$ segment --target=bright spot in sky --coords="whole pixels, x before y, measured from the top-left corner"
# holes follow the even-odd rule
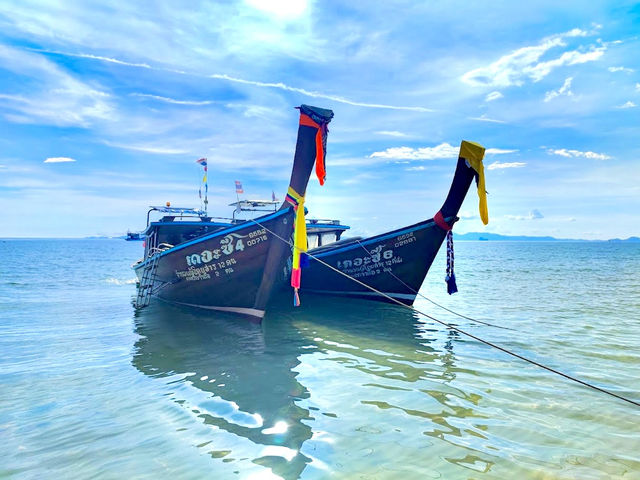
[[[288,427],[287,423],[283,421],[278,421],[273,427],[262,430],[263,435],[264,434],[279,434],[284,433],[287,431]]]
[[[308,3],[307,0],[246,0],[246,3],[255,8],[264,12],[283,18],[293,19],[298,17],[304,13],[307,8]]]

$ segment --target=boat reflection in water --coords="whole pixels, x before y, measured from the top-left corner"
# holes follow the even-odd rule
[[[269,475],[269,470],[280,478],[321,478],[333,472],[345,475],[374,474],[387,464],[418,467],[421,461],[428,470],[445,468],[437,462],[447,462],[450,469],[459,460],[446,458],[452,444],[465,452],[457,458],[487,468],[491,463],[470,447],[469,435],[459,429],[462,418],[473,421],[478,395],[466,393],[450,384],[457,376],[454,348],[458,334],[429,326],[401,307],[353,300],[323,300],[308,294],[304,308],[292,312],[288,305],[272,305],[261,326],[240,322],[229,316],[157,303],[135,313],[135,330],[140,336],[134,347],[133,364],[140,372],[161,382],[161,389],[172,408],[189,414],[185,429],[209,428],[194,444],[214,458],[214,470],[225,467],[243,475]],[[448,449],[435,448],[428,458],[413,458],[418,450],[433,445],[434,440],[446,442]]]

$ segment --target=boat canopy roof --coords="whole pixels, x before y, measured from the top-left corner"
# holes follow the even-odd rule
[[[151,209],[162,213],[176,214],[187,215],[195,215],[202,216],[206,215],[205,211],[199,209],[193,208],[178,207],[162,206],[150,206]]]
[[[239,201],[229,204],[229,206],[233,206],[240,209],[260,208],[269,207],[274,207],[280,204],[282,202],[275,200],[276,201],[262,200],[239,200]]]

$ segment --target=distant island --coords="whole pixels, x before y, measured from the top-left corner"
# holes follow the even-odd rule
[[[532,242],[539,241],[543,242],[554,241],[603,241],[619,243],[640,243],[640,237],[634,236],[624,239],[614,238],[616,239],[602,240],[567,239],[556,238],[551,236],[513,236],[482,232],[469,232],[471,233],[459,234],[454,233],[454,240],[487,241],[527,241]]]

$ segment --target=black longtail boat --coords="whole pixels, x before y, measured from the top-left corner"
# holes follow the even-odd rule
[[[173,303],[231,312],[246,316],[255,321],[260,321],[264,315],[266,306],[291,255],[291,247],[277,237],[288,239],[295,233],[296,246],[305,233],[304,197],[314,162],[320,183],[324,184],[327,126],[333,116],[333,111],[302,105],[300,109],[300,122],[289,188],[285,200],[277,211],[245,222],[230,224],[217,224],[200,212],[190,209],[178,209],[170,207],[152,207],[152,209],[171,214],[194,213],[201,217],[198,222],[173,221],[171,215],[164,217],[163,222],[149,225],[149,216],[145,233],[145,258],[133,265],[139,282],[136,306],[145,307],[153,297]],[[292,284],[299,286],[299,268],[294,270]],[[294,248],[294,267],[297,261]]]
[[[452,227],[458,219],[457,214],[475,177],[480,201],[480,215],[484,224],[488,223],[483,163],[484,148],[476,143],[462,141],[454,178],[444,204],[433,218],[402,228],[364,239],[360,238],[346,239],[308,251],[308,264],[304,271],[302,290],[317,293],[362,298],[392,303],[396,301],[412,305],[429,269],[444,239],[448,237],[448,242],[452,250]],[[453,294],[456,290],[452,259],[447,272],[448,291]],[[383,294],[375,292],[372,288]]]

